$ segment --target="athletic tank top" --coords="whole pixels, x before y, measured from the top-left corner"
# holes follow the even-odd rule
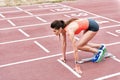
[[[83,19],[79,20],[75,20],[75,22],[77,22],[79,26],[79,27],[75,32],[75,34],[79,34],[82,30],[87,30],[89,26],[89,22],[88,19]],[[67,26],[66,26],[67,28],[69,27]]]

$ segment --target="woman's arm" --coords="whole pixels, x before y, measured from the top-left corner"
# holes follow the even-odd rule
[[[76,62],[79,60],[78,51],[76,44],[76,41],[74,37],[74,35],[75,37],[74,32],[70,31],[69,33],[69,37],[72,43],[73,48],[74,52],[75,63]]]
[[[72,44],[74,52],[75,65],[75,71],[79,73],[83,73],[82,72],[80,68],[80,65],[76,62],[79,60],[78,51],[76,44],[76,41],[74,37],[74,35],[75,37],[74,32],[70,31],[69,34],[70,39],[72,42]]]
[[[65,63],[66,59],[66,32],[63,32],[62,35],[62,49],[63,53],[62,55],[62,59]]]

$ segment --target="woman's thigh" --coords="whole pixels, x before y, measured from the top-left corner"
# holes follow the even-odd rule
[[[90,30],[86,31],[85,33],[79,41],[78,44],[78,46],[83,46],[87,44],[96,34],[98,32],[88,31]]]

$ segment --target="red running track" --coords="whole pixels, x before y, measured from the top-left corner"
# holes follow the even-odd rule
[[[0,64],[0,80],[67,80],[105,80],[103,79],[112,80],[119,80],[120,78],[120,67],[119,69],[120,63],[120,53],[119,55],[120,49],[119,51],[120,43],[120,20],[118,17],[120,12],[119,9],[119,1],[111,0],[110,2],[109,0],[99,1],[94,0],[91,2],[86,1],[88,0],[80,1],[82,0],[77,0],[75,1],[66,2],[58,3],[53,3],[34,5],[27,6],[9,7],[1,7],[0,10],[0,25],[1,23],[0,30]],[[53,20],[58,19],[63,19],[67,20],[73,17],[86,18],[92,18],[96,20],[99,24],[100,26],[100,30],[98,34],[96,36],[91,42],[99,43],[103,43],[107,45],[107,50],[115,56],[114,58],[109,58],[99,63],[94,63],[90,62],[88,63],[80,64],[83,71],[83,74],[77,74],[73,71],[74,65],[74,61],[72,49],[70,41],[68,39],[67,52],[67,62],[66,64],[62,64],[57,60],[61,55],[61,45],[59,41],[59,38],[55,36],[54,35],[50,29],[50,24]],[[80,59],[90,57],[93,55],[91,53],[81,52],[79,52]],[[75,37],[79,37],[81,36],[77,36]]]

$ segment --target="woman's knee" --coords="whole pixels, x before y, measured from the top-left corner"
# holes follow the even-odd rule
[[[77,47],[78,50],[82,50],[84,45],[85,44],[79,44]]]

